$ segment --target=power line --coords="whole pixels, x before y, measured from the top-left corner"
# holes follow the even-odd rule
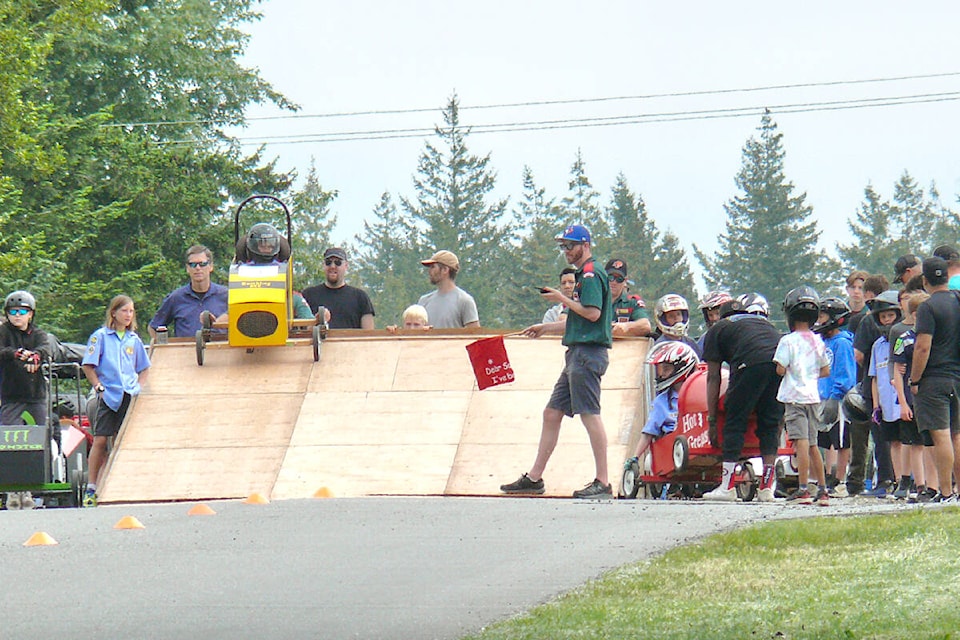
[[[690,121],[753,116],[766,109],[783,114],[805,113],[944,102],[960,100],[960,92],[935,93],[832,101],[743,106],[719,109],[693,110],[630,115],[467,125],[463,127],[472,134],[524,132],[576,128],[582,128]],[[236,138],[242,146],[257,146],[267,143],[280,145],[356,141],[369,141],[420,137],[434,133],[435,128],[388,129],[334,132],[248,138]],[[192,140],[177,140],[162,144],[180,146],[197,144]]]
[[[627,96],[617,96],[488,104],[469,106],[460,106],[460,111],[580,104],[586,104],[606,102],[704,96],[823,87],[848,86],[952,77],[960,76],[960,72],[943,72],[945,73],[922,74],[892,77],[759,86],[739,88],[658,93]],[[288,114],[273,116],[262,116],[246,118],[246,122],[280,120],[313,119],[381,115],[398,115],[437,112],[438,107],[424,107],[383,110],[365,110],[311,114]],[[222,124],[218,121],[207,119],[190,120],[132,122],[122,123],[108,123],[100,126],[107,127],[149,127],[178,126],[204,124]]]

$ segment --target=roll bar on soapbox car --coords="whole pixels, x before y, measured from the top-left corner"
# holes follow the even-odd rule
[[[205,319],[204,326],[196,332],[196,353],[198,366],[204,364],[207,343],[222,341],[224,336],[229,347],[244,347],[248,353],[259,347],[284,346],[309,337],[312,344],[314,361],[319,361],[321,341],[326,338],[328,328],[324,320],[325,310],[320,308],[315,318],[294,319],[292,240],[292,224],[290,210],[278,197],[256,193],[242,201],[237,208],[234,217],[234,246],[240,248],[240,215],[244,208],[253,201],[266,200],[277,204],[284,212],[286,223],[286,255],[279,255],[277,260],[268,264],[243,264],[235,257],[230,266],[228,282],[228,320],[224,324]]]

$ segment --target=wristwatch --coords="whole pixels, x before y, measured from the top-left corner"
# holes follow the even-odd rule
[[[911,380],[907,384],[911,387],[915,387],[919,386],[919,382]]]
[[[102,393],[105,391],[105,387],[101,384],[96,385],[95,390],[98,393]]]

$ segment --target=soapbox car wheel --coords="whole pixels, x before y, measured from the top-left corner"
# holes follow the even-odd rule
[[[638,461],[634,459],[630,459],[629,465],[625,466],[621,480],[620,497],[624,499],[636,499],[642,485],[640,478],[641,475]]]
[[[196,357],[198,366],[203,366],[204,362],[205,347],[204,332],[203,328],[196,331]]]
[[[82,504],[82,497],[84,490],[84,484],[83,473],[81,469],[73,469],[70,474],[70,491],[69,502],[71,507],[80,507]]]
[[[312,329],[312,338],[313,358],[314,362],[318,362],[320,358],[321,329],[320,325],[314,325]]]
[[[758,486],[757,477],[750,462],[744,462],[741,466],[736,479],[736,492],[741,501],[746,502],[752,501],[756,497]]]
[[[673,463],[676,472],[684,471],[689,460],[689,444],[687,438],[683,436],[677,436],[674,442],[672,451]]]

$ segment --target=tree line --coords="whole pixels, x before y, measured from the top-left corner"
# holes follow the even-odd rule
[[[232,251],[234,206],[251,193],[276,194],[292,209],[295,283],[299,288],[322,279],[322,250],[332,243],[336,190],[324,183],[311,163],[297,187],[297,172],[282,172],[258,150],[246,155],[227,129],[243,124],[248,105],[267,102],[292,111],[298,108],[240,60],[249,38],[242,27],[259,17],[252,0],[73,0],[0,0],[0,284],[4,292],[26,287],[39,298],[38,321],[63,339],[82,340],[101,322],[104,305],[117,292],[133,296],[144,325],[167,292],[184,283],[183,250],[192,243],[208,244],[218,257],[216,278],[223,282]],[[547,194],[530,167],[524,169],[517,198],[493,198],[497,179],[490,157],[470,153],[469,130],[459,119],[459,99],[453,95],[440,111],[442,120],[418,157],[410,195],[380,194],[361,232],[345,243],[351,249],[351,283],[369,290],[380,326],[397,322],[402,310],[430,288],[419,261],[441,247],[457,252],[463,266],[457,283],[476,297],[482,325],[519,328],[538,320],[546,306],[529,286],[557,281],[564,263],[552,237],[569,222],[589,225],[601,258],[622,257],[652,316],[655,299],[671,291],[687,297],[697,321],[693,265],[682,245],[683,219],[664,232],[622,173],[605,195],[590,182],[586,160],[576,150],[565,194]],[[709,288],[763,292],[777,311],[785,291],[802,282],[823,292],[835,289],[852,266],[889,275],[897,256],[909,252],[928,254],[935,244],[957,238],[960,219],[942,203],[934,185],[926,191],[905,171],[888,200],[867,184],[863,202],[848,222],[851,242],[836,246],[836,258],[817,248],[820,234],[804,197],[784,175],[784,142],[770,113],[763,114],[756,134],[746,142],[735,194],[723,205],[727,224],[713,255],[693,248]],[[276,210],[253,212],[280,224]]]

